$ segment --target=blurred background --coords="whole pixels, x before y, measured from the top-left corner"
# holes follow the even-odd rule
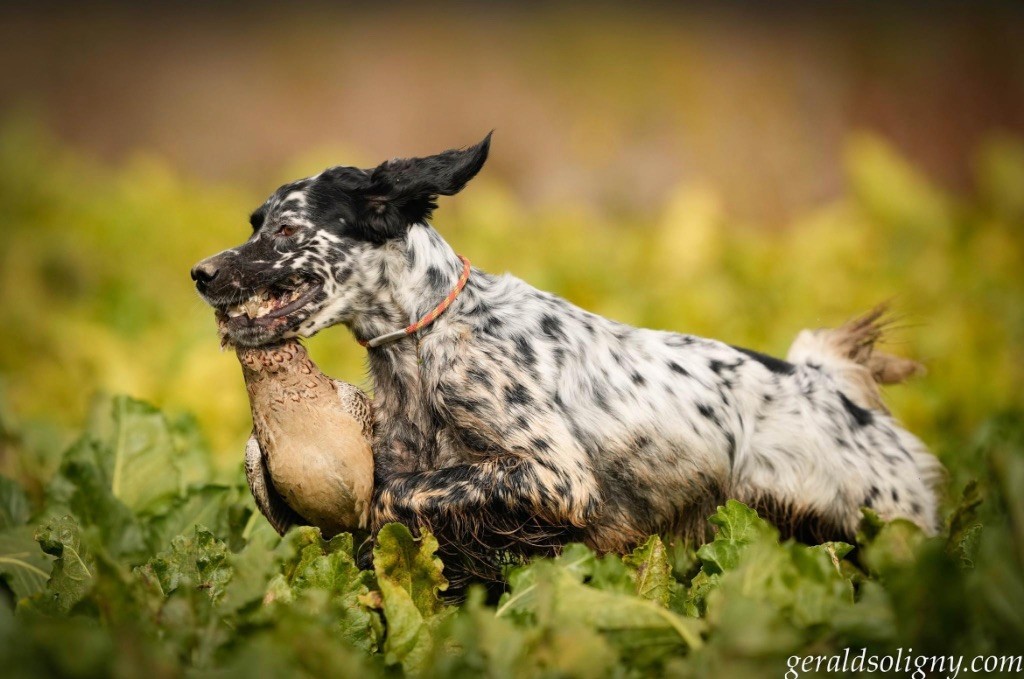
[[[336,164],[370,165],[395,156],[426,154],[475,142],[495,128],[490,164],[461,196],[443,200],[434,222],[454,246],[486,270],[510,272],[596,312],[628,323],[701,334],[781,355],[800,328],[836,324],[888,298],[900,314],[890,350],[922,358],[930,376],[890,392],[893,410],[938,450],[956,478],[965,473],[956,453],[980,422],[997,412],[1020,413],[1024,403],[1024,7],[1018,3],[762,5],[732,2],[705,8],[687,5],[353,4],[202,4],[173,6],[45,4],[0,11],[0,472],[56,463],[39,452],[65,441],[79,427],[96,392],[124,392],[195,417],[226,470],[237,468],[250,423],[241,375],[233,354],[219,352],[211,313],[194,293],[187,271],[199,259],[247,238],[247,214],[280,184]],[[310,342],[314,356],[327,373],[365,386],[363,353],[344,328],[333,328]]]

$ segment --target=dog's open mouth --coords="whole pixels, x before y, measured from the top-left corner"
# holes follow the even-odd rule
[[[232,305],[216,307],[217,318],[222,331],[231,332],[246,329],[269,331],[278,330],[289,324],[289,317],[296,315],[315,299],[322,289],[322,283],[299,276],[294,276],[283,281],[258,290],[246,300]]]

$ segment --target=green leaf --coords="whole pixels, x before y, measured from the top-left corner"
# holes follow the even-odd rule
[[[192,536],[179,536],[172,540],[171,548],[150,560],[142,569],[155,576],[165,594],[169,594],[183,587],[193,588],[205,591],[211,600],[218,600],[224,593],[226,584],[231,579],[232,569],[228,561],[228,551],[226,545],[206,529],[196,526]]]
[[[51,560],[41,549],[34,537],[34,530],[26,525],[0,531],[0,577],[11,589],[17,599],[22,599],[36,594],[44,590],[51,571]]]
[[[618,654],[609,641],[595,630],[581,624],[550,626],[523,626],[515,624],[509,617],[498,617],[483,603],[485,594],[483,588],[473,587],[456,615],[450,616],[439,630],[427,674],[434,677],[562,677],[595,678],[613,675],[619,663]]]
[[[626,566],[635,585],[636,594],[642,598],[655,602],[662,606],[667,608],[671,593],[672,577],[670,564],[665,546],[659,536],[655,535],[649,538],[647,542],[622,559],[622,563]]]
[[[778,532],[765,521],[758,516],[756,512],[740,502],[729,499],[725,506],[720,506],[715,514],[709,518],[709,522],[718,529],[713,541],[704,545],[698,550],[697,554],[709,574],[721,573],[736,567],[739,562],[740,554],[746,546],[758,541],[765,540],[773,541],[778,539]]]
[[[704,615],[712,625],[734,624],[727,620],[743,618],[735,599],[755,602],[792,629],[783,636],[803,627],[828,623],[830,617],[838,608],[853,605],[853,587],[842,559],[853,547],[843,543],[827,543],[813,547],[791,542],[779,544],[777,531],[741,503],[730,501],[709,520],[719,529],[714,540],[700,548],[697,553],[702,562],[702,569],[693,579],[682,609],[689,615]],[[769,634],[757,652],[771,653],[772,642]],[[749,651],[755,637],[750,637],[744,642]]]
[[[27,498],[19,483],[0,474],[0,531],[21,526],[27,523],[31,513],[31,509]]]
[[[862,517],[858,527],[856,538],[857,543],[861,545],[867,544],[874,540],[885,525],[885,521],[873,510],[867,507],[861,507],[861,513]]]
[[[863,562],[871,572],[880,574],[912,564],[918,550],[927,538],[920,527],[907,519],[896,519],[882,525],[872,539],[863,549]]]
[[[179,474],[180,489],[210,483],[214,473],[212,456],[194,415],[187,413],[167,421],[175,447],[174,464]]]
[[[239,552],[230,554],[228,561],[234,573],[225,590],[224,598],[219,602],[220,609],[227,613],[236,613],[263,599],[274,576],[280,573],[284,563],[291,560],[298,553],[292,543],[281,538],[268,522],[262,521],[252,530],[245,545]]]
[[[51,614],[66,614],[87,595],[95,583],[90,560],[82,544],[80,527],[73,517],[65,515],[48,521],[36,531],[35,537],[43,552],[55,557],[45,590],[37,594],[30,600],[32,608],[41,612]]]
[[[112,494],[134,512],[157,511],[168,504],[182,489],[181,475],[177,465],[178,452],[176,446],[175,433],[161,412],[146,403],[124,396],[118,396],[108,400],[100,400],[94,408],[86,434],[101,444],[103,452],[102,469]]]
[[[378,533],[373,552],[376,577],[380,589],[387,626],[384,648],[386,662],[393,664],[400,663],[406,671],[414,674],[421,670],[431,647],[434,632],[446,609],[438,594],[447,589],[448,583],[442,574],[443,566],[440,559],[435,556],[438,546],[436,539],[425,530],[417,540],[404,525],[393,523],[384,526]]]
[[[108,451],[95,441],[83,437],[66,452],[59,473],[48,486],[49,510],[70,511],[86,526],[96,527],[106,548],[115,557],[125,557],[142,561],[149,552],[146,545],[144,527],[131,509],[118,499],[111,490],[104,467],[109,458]]]
[[[614,592],[622,594],[633,595],[637,594],[637,588],[635,576],[635,572],[624,564],[624,559],[616,554],[607,554],[593,560],[593,564],[591,568],[589,577],[585,580],[589,586],[606,591]]]
[[[657,603],[628,594],[599,589],[584,584],[580,555],[575,555],[575,560],[567,562],[542,560],[529,565],[519,580],[520,590],[513,584],[511,592],[503,597],[496,612],[499,617],[508,617],[522,621],[533,620],[554,626],[581,625],[592,628],[606,635],[618,646],[635,651],[645,647],[701,647],[701,621],[681,617]]]
[[[174,537],[185,534],[191,534],[197,526],[204,526],[217,536],[226,537],[230,529],[228,508],[239,499],[239,492],[234,486],[216,485],[208,485],[189,489],[186,495],[177,499],[166,512],[151,519],[146,527],[147,541],[153,551],[169,544]]]
[[[318,545],[309,545],[304,549],[299,563],[292,574],[291,583],[295,604],[313,610],[330,613],[334,628],[340,637],[352,645],[371,652],[376,650],[382,631],[379,615],[366,604],[374,581],[373,573],[361,570],[355,565],[352,536],[346,532],[334,537],[327,545],[325,550]]]
[[[581,543],[571,543],[563,548],[561,552],[554,560],[559,566],[573,574],[581,580],[588,578],[596,580],[598,586],[623,591],[627,589],[624,585],[625,571],[617,557],[610,556],[611,562],[600,564],[593,551]],[[506,609],[512,613],[522,607],[510,605],[520,599],[531,597],[535,588],[535,578],[537,572],[532,563],[512,569],[508,576],[509,590],[503,595],[499,604],[499,610]]]

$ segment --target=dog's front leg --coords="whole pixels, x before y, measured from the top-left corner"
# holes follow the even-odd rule
[[[516,524],[581,529],[590,524],[598,509],[599,499],[591,479],[579,479],[577,474],[562,473],[539,460],[522,456],[507,455],[480,462],[459,465],[428,471],[396,474],[382,480],[376,488],[371,520],[375,530],[391,520],[401,522],[413,528],[425,527],[435,532],[445,532],[452,526],[461,526],[460,533],[478,535],[513,530]]]

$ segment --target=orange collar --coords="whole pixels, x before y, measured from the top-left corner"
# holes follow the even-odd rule
[[[471,272],[471,265],[469,260],[461,255],[456,255],[463,264],[463,270],[455,286],[442,302],[437,305],[434,309],[417,321],[403,329],[394,331],[366,340],[358,340],[359,344],[368,348],[375,348],[398,340],[415,333],[432,323],[449,307],[462,291],[467,283]]]

